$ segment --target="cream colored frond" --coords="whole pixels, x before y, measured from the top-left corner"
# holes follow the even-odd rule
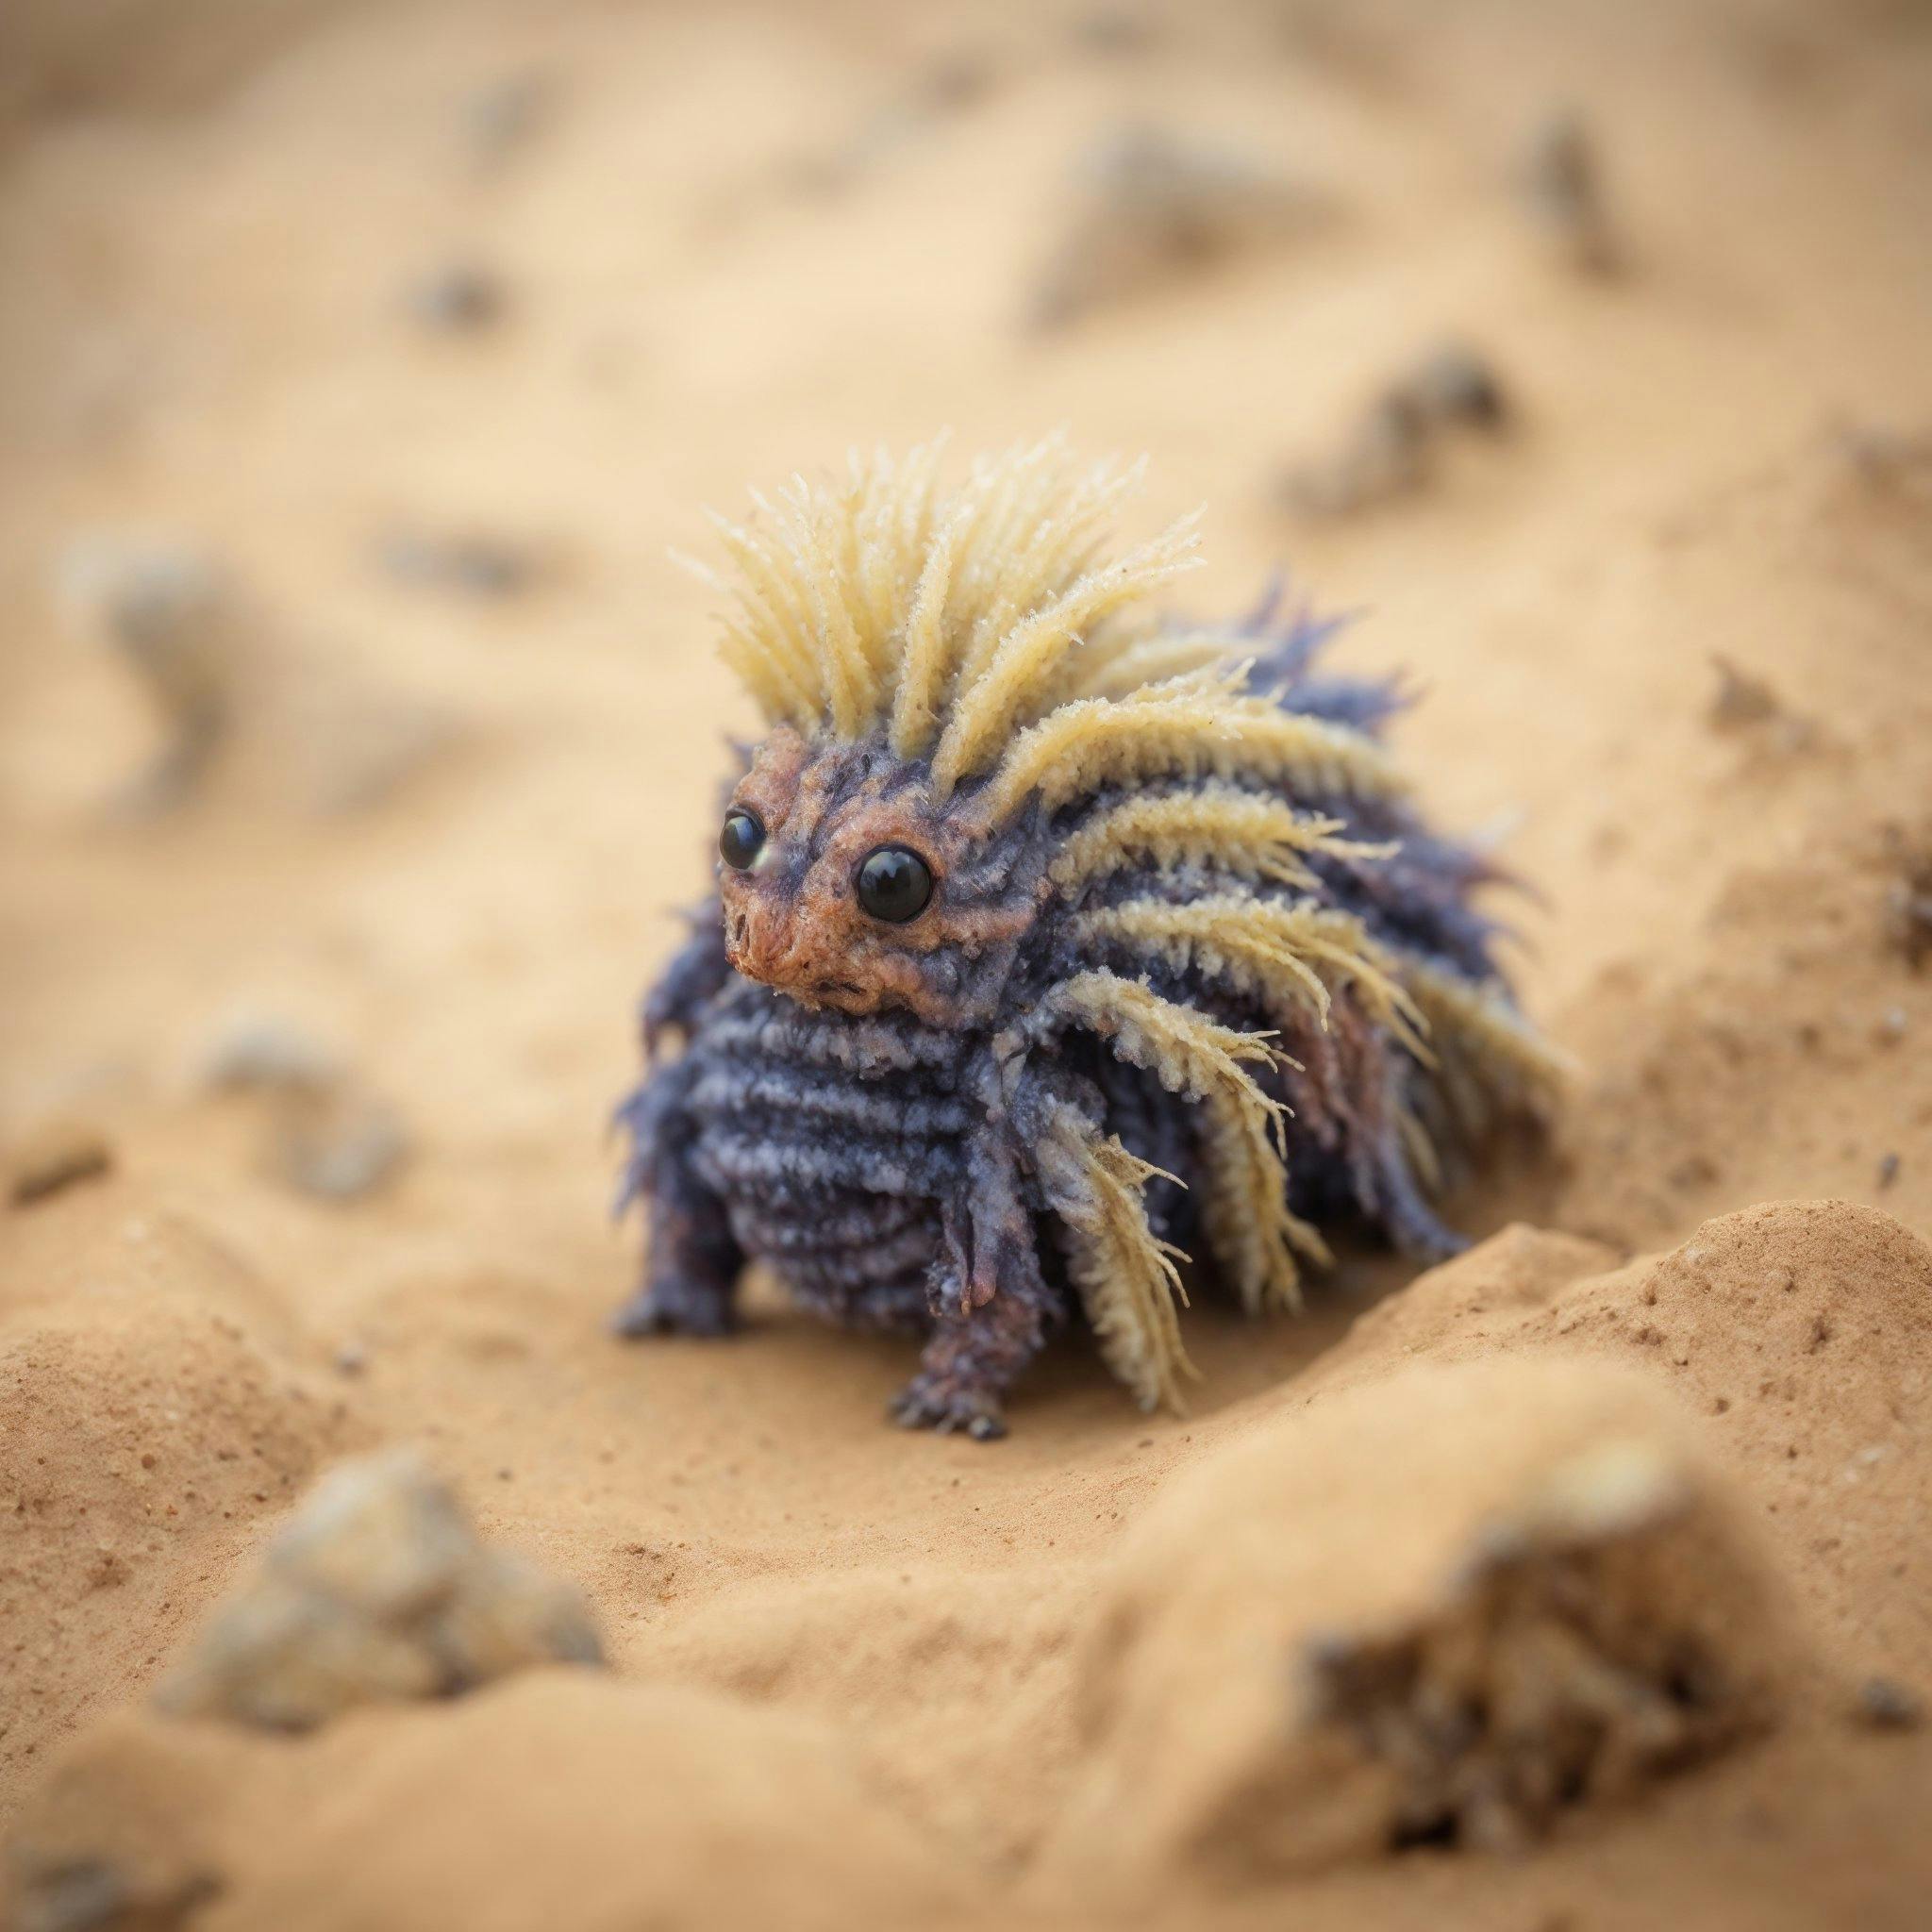
[[[1397,970],[1356,917],[1308,902],[1284,905],[1232,891],[1178,904],[1141,900],[1079,913],[1074,920],[1074,934],[1083,942],[1113,944],[1181,970],[1192,967],[1225,979],[1277,1006],[1306,1005],[1326,1024],[1332,979],[1348,982],[1369,1013],[1420,1059],[1429,1057],[1421,1036],[1427,1024],[1396,976]]]
[[[1182,1411],[1182,1381],[1197,1375],[1181,1342],[1177,1308],[1186,1296],[1174,1263],[1187,1257],[1155,1236],[1146,1219],[1141,1190],[1158,1171],[1128,1153],[1117,1139],[1104,1134],[1074,1108],[1063,1103],[1055,1108],[1037,1155],[1049,1199],[1067,1234],[1067,1265],[1107,1365],[1146,1410],[1162,1404]]]
[[[987,766],[1022,715],[1037,714],[1041,694],[1049,690],[1068,653],[1098,625],[1199,561],[1191,555],[1198,543],[1197,515],[1180,521],[1159,537],[1108,564],[1085,574],[1006,629],[981,665],[970,658],[962,670],[951,713],[934,758],[933,783],[939,797],[944,798],[962,777]]]
[[[984,804],[990,819],[1000,820],[1036,792],[1050,810],[1106,784],[1145,781],[1158,775],[1250,777],[1279,784],[1300,794],[1379,798],[1400,795],[1405,788],[1389,758],[1371,740],[1348,728],[1280,709],[1269,700],[1242,698],[1224,689],[1205,691],[1160,687],[1124,699],[1091,698],[1067,703],[1019,735],[993,774]]]
[[[1198,788],[1159,794],[1132,796],[1084,820],[1064,841],[1051,870],[1052,881],[1071,900],[1090,882],[1134,864],[1150,861],[1164,871],[1179,863],[1212,864],[1246,878],[1266,878],[1300,887],[1312,887],[1314,879],[1301,861],[1309,853],[1358,853],[1368,849],[1336,839],[1343,822],[1300,811],[1277,796],[1212,782]]]
[[[1158,995],[1143,984],[1106,972],[1087,972],[1064,981],[1047,1000],[1036,1024],[1049,1028],[1063,1022],[1098,1034],[1119,1058],[1153,1074],[1171,1092],[1201,1105],[1203,1168],[1199,1181],[1204,1224],[1220,1260],[1251,1314],[1271,1308],[1298,1309],[1301,1302],[1296,1253],[1324,1264],[1329,1254],[1320,1236],[1289,1210],[1284,1109],[1259,1088],[1246,1063],[1267,1063],[1277,1058],[1269,1035],[1239,1032]]]
[[[937,441],[900,458],[854,455],[839,478],[816,482],[795,476],[773,500],[754,493],[755,515],[743,525],[712,519],[735,570],[728,585],[706,575],[736,602],[724,620],[724,655],[769,719],[850,741],[886,727],[893,752],[906,758],[932,756],[938,795],[990,768],[1016,731],[1053,709],[1075,675],[1146,642],[1153,627],[1149,594],[1196,560],[1193,518],[1109,560],[1112,527],[1124,500],[1141,484],[1144,464],[1083,463],[1058,436],[975,461],[962,485],[939,487]],[[1189,651],[1183,670],[1206,661],[1201,651]]]
[[[1152,632],[1101,640],[1076,654],[1071,661],[1064,698],[1118,697],[1183,675],[1229,664],[1236,657],[1240,642],[1220,632]]]
[[[1493,992],[1421,962],[1404,961],[1405,982],[1427,1024],[1439,1063],[1435,1079],[1466,1131],[1481,1132],[1502,1106],[1524,1106],[1539,1112],[1549,1108],[1574,1069],[1568,1056],[1539,1036],[1522,1015]]]

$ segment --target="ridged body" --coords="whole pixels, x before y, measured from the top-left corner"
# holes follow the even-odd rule
[[[1437,1259],[1461,1245],[1431,1209],[1397,1128],[1398,1117],[1436,1104],[1413,1059],[1341,1003],[1328,1025],[1292,1017],[1205,967],[1153,965],[1080,933],[1082,913],[1153,901],[1196,906],[1238,890],[1259,903],[1306,904],[1307,892],[1285,882],[1237,878],[1210,865],[1124,864],[1073,896],[1055,891],[1048,872],[1072,834],[1125,799],[1187,790],[1174,783],[1133,789],[1108,787],[1012,831],[958,889],[992,903],[1023,894],[1039,911],[1010,957],[939,958],[928,964],[949,989],[982,987],[984,1008],[954,1028],[935,1026],[906,1011],[858,1015],[809,1007],[731,970],[715,905],[698,914],[699,931],[646,1003],[646,1038],[680,1032],[685,1048],[650,1076],[623,1112],[636,1143],[625,1194],[677,1199],[683,1174],[716,1204],[709,1256],[720,1270],[758,1259],[776,1272],[798,1304],[854,1328],[924,1334],[938,1319],[948,1283],[948,1233],[971,1226],[974,1191],[987,1183],[989,1099],[999,1091],[998,1045],[1073,974],[1118,963],[1160,995],[1235,1029],[1275,1031],[1290,1061],[1265,1070],[1258,1084],[1290,1108],[1286,1166],[1294,1213],[1323,1223],[1346,1215],[1381,1227],[1404,1252]],[[1393,847],[1369,856],[1311,857],[1320,895],[1392,952],[1506,998],[1491,955],[1491,927],[1469,901],[1491,869],[1474,852],[1427,833],[1405,807],[1315,793],[1288,799],[1297,809],[1341,822],[1341,843]],[[1156,1236],[1188,1249],[1199,1239],[1196,1200],[1205,1166],[1197,1111],[1076,1032],[1051,1042],[1047,1087],[1074,1089],[1110,1134],[1157,1169],[1145,1203]],[[1277,639],[1231,627],[1229,650],[1268,646],[1252,677],[1275,679],[1284,709],[1373,731],[1398,703],[1389,685],[1309,675],[1308,663],[1324,632],[1302,626]],[[1040,1249],[1040,1324],[1055,1327],[1077,1307],[1055,1244],[1050,1202],[1020,1154],[1014,1192]],[[1024,1139],[1027,1092],[1004,1130]],[[879,761],[877,746],[858,746],[854,768]],[[1283,787],[1251,786],[1257,796],[1289,797]]]
[[[648,1077],[621,1112],[633,1141],[625,1195],[649,1204],[646,1280],[619,1321],[625,1332],[724,1332],[746,1262],[769,1263],[801,1303],[849,1325],[923,1333],[921,1369],[895,1407],[902,1422],[997,1435],[1004,1396],[1052,1328],[1081,1313],[1108,1364],[1143,1406],[1181,1401],[1183,1261],[1256,1313],[1300,1307],[1300,1264],[1329,1258],[1319,1224],[1351,1218],[1426,1258],[1457,1246],[1430,1200],[1497,1121],[1539,1110],[1553,1063],[1512,1006],[1472,895],[1492,874],[1479,855],[1428,831],[1378,733],[1399,699],[1390,684],[1324,675],[1313,661],[1333,625],[1276,621],[1273,595],[1247,622],[1196,630],[1158,623],[1147,599],[1193,562],[1193,519],[1112,557],[1108,525],[1139,472],[1081,464],[1056,440],[980,460],[957,491],[939,488],[936,448],[854,460],[845,478],[794,482],[749,525],[718,525],[738,574],[723,648],[768,721],[726,794],[715,897],[644,1006]]]

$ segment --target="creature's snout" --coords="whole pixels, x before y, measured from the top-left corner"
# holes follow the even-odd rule
[[[774,986],[784,987],[797,977],[797,937],[795,917],[792,908],[756,900],[728,909],[725,921],[726,953],[734,969],[746,977]]]

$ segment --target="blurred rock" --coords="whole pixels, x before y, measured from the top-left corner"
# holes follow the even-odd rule
[[[1932,954],[1932,858],[1901,856],[1898,874],[1887,889],[1885,904],[1885,925],[1889,942],[1902,955],[1909,968],[1916,973]]]
[[[1510,416],[1505,391],[1490,358],[1467,344],[1454,341],[1442,343],[1425,355],[1407,380],[1405,390],[1424,420],[1446,425],[1460,425],[1487,432],[1503,428]]]
[[[399,1116],[388,1103],[367,1093],[345,1088],[325,1092],[293,1091],[275,1114],[273,1147],[275,1169],[290,1185],[312,1197],[340,1202],[354,1201],[373,1192],[393,1176],[408,1158],[410,1143]]]
[[[198,782],[226,731],[234,675],[235,604],[225,573],[211,555],[184,541],[149,535],[98,531],[72,539],[59,559],[58,591],[70,622],[79,633],[113,650],[140,682],[165,736],[151,766],[129,787],[124,801],[131,809],[157,810],[179,802]]]
[[[482,1545],[453,1493],[410,1453],[391,1453],[340,1465],[321,1481],[267,1547],[258,1574],[229,1601],[157,1692],[157,1706],[173,1716],[208,1716],[264,1728],[307,1730],[360,1704],[455,1695],[514,1671],[547,1662],[600,1664],[602,1647],[577,1593]]]
[[[1551,1361],[1410,1371],[1283,1417],[1215,1456],[1167,1491],[1134,1535],[1088,1650],[1081,1691],[1094,1771],[1063,1845],[1074,1875],[1125,1893],[1186,1866],[1230,1878],[1312,1869],[1419,1842],[1499,1850],[1541,1838],[1567,1807],[1610,1802],[1748,1736],[1774,1714],[1793,1650],[1785,1610],[1740,1515],[1688,1448],[1676,1415],[1637,1377],[1591,1365]]]
[[[445,333],[477,332],[501,321],[507,307],[507,290],[502,280],[493,271],[475,261],[455,259],[428,269],[407,284],[403,298],[407,313],[424,328]]]
[[[481,168],[494,168],[507,162],[536,135],[554,111],[557,92],[551,76],[538,70],[525,70],[506,75],[472,92],[460,105],[459,122],[464,142],[473,161]]]
[[[10,1140],[0,1156],[0,1171],[8,1201],[17,1208],[36,1204],[70,1187],[108,1174],[113,1168],[113,1148],[104,1133],[94,1124],[67,1115],[55,1115],[37,1123]]]
[[[477,533],[436,534],[398,529],[383,535],[376,548],[376,563],[384,575],[399,584],[493,600],[513,596],[527,591],[541,575],[541,563],[534,549],[509,539]]]
[[[258,1094],[270,1103],[269,1162],[280,1178],[299,1191],[325,1200],[352,1201],[376,1190],[398,1170],[409,1153],[408,1137],[398,1113],[387,1101],[364,1089],[337,1053],[300,1028],[275,1016],[241,1014],[220,1028],[197,1061],[196,1082],[211,1091]]]
[[[1607,208],[1601,167],[1594,141],[1579,114],[1568,109],[1554,113],[1537,127],[1526,145],[1519,175],[1525,209],[1560,259],[1584,272],[1598,275],[1615,273],[1623,266],[1623,253]]]
[[[1430,477],[1437,444],[1445,433],[1463,428],[1492,436],[1507,428],[1511,414],[1506,390],[1490,360],[1474,348],[1454,341],[1436,346],[1374,395],[1332,454],[1290,467],[1281,483],[1284,502],[1304,515],[1325,517],[1348,515],[1419,490]]]
[[[1026,305],[1030,326],[1048,329],[1252,246],[1307,232],[1330,211],[1327,199],[1308,184],[1241,151],[1194,142],[1151,128],[1128,128],[1110,134],[1091,147],[1078,163],[1075,207],[1035,281]]]
[[[1918,1728],[1924,1723],[1924,1707],[1923,1700],[1907,1687],[1890,1677],[1874,1676],[1864,1680],[1857,1689],[1857,1715],[1872,1727],[1886,1730],[1910,1730]]]
[[[217,1029],[196,1063],[196,1082],[219,1091],[320,1091],[334,1086],[342,1075],[339,1056],[299,1026],[272,1014],[238,1013]]]

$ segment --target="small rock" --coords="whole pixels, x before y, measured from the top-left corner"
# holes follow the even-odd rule
[[[1790,712],[1770,683],[1741,669],[1721,653],[1711,652],[1708,657],[1720,681],[1705,715],[1710,727],[1719,732],[1771,731],[1773,743],[1789,752],[1800,752],[1814,743],[1817,734],[1812,721]]]
[[[1932,859],[1921,858],[1905,861],[1901,874],[1888,887],[1885,901],[1885,930],[1890,943],[1903,955],[1908,967],[1916,973],[1932,952]]]
[[[1889,1677],[1875,1675],[1863,1680],[1857,1691],[1857,1714],[1864,1722],[1875,1728],[1892,1730],[1914,1730],[1924,1722],[1924,1701],[1909,1688]]]
[[[393,1107],[360,1085],[336,1053],[295,1025],[272,1016],[241,1015],[216,1034],[198,1066],[198,1082],[210,1091],[257,1093],[270,1102],[269,1163],[287,1184],[324,1200],[350,1201],[375,1191],[399,1168],[408,1153],[408,1138]]]
[[[1909,432],[1887,425],[1851,423],[1838,425],[1832,438],[1848,467],[1860,483],[1876,491],[1919,493],[1932,484],[1932,431]]]
[[[508,303],[505,285],[494,272],[474,261],[453,260],[425,272],[405,288],[404,302],[407,312],[423,327],[448,333],[476,332],[501,321]]]
[[[551,1662],[601,1664],[601,1644],[577,1594],[482,1544],[452,1491],[409,1453],[390,1453],[341,1465],[325,1477],[268,1546],[258,1575],[227,1603],[156,1694],[158,1707],[173,1715],[208,1716],[262,1728],[308,1729],[359,1704],[458,1694],[513,1671]]]
[[[1520,175],[1526,209],[1557,252],[1577,269],[1594,275],[1613,274],[1621,265],[1622,254],[1607,214],[1596,146],[1586,125],[1574,111],[1554,113],[1538,127],[1527,145]]]
[[[285,1180],[299,1191],[321,1199],[341,1202],[357,1200],[377,1190],[401,1167],[408,1153],[408,1139],[397,1115],[385,1101],[351,1089],[327,1093],[292,1095],[279,1111],[274,1141],[275,1166]]]
[[[210,1041],[196,1067],[197,1083],[212,1090],[279,1092],[325,1091],[337,1085],[344,1074],[340,1058],[333,1051],[293,1024],[272,1015],[242,1013],[225,1022]]]
[[[1076,204],[1028,299],[1029,325],[1042,329],[1061,326],[1075,317],[1252,245],[1305,231],[1327,212],[1327,200],[1306,183],[1240,151],[1194,143],[1150,128],[1129,128],[1106,137],[1079,162]]]
[[[1723,654],[1712,652],[1708,657],[1720,681],[1707,711],[1707,719],[1714,728],[1726,729],[1763,722],[1782,715],[1783,707],[1768,683],[1744,672]]]
[[[85,1121],[55,1116],[32,1127],[7,1150],[4,1165],[8,1198],[15,1208],[33,1205],[75,1185],[110,1174],[114,1163],[111,1145],[100,1130]]]
[[[471,93],[460,106],[460,125],[473,160],[482,169],[499,166],[528,142],[551,115],[555,101],[555,89],[549,75],[533,70],[506,75]]]
[[[1896,1151],[1885,1153],[1878,1163],[1876,1186],[1879,1191],[1884,1191],[1891,1187],[1896,1180],[1901,1169],[1901,1157]]]
[[[1424,416],[1444,423],[1457,423],[1487,431],[1498,430],[1506,425],[1509,413],[1504,391],[1491,360],[1464,343],[1450,341],[1428,354],[1408,379],[1407,391]]]
[[[104,531],[75,537],[58,561],[58,593],[72,627],[113,650],[141,684],[166,735],[151,765],[128,789],[124,803],[131,809],[153,812],[179,803],[198,782],[225,734],[230,709],[236,608],[225,574],[211,554],[175,539]]]
[[[530,549],[508,539],[474,533],[441,536],[397,530],[382,538],[375,556],[379,569],[396,582],[412,587],[452,591],[483,599],[501,599],[526,591],[540,574],[538,559]]]
[[[1506,392],[1490,360],[1469,346],[1453,341],[1429,352],[1374,396],[1333,455],[1291,469],[1283,479],[1282,495],[1291,508],[1310,516],[1343,516],[1416,491],[1429,478],[1436,444],[1446,430],[1461,427],[1494,435],[1507,425],[1509,414]]]

